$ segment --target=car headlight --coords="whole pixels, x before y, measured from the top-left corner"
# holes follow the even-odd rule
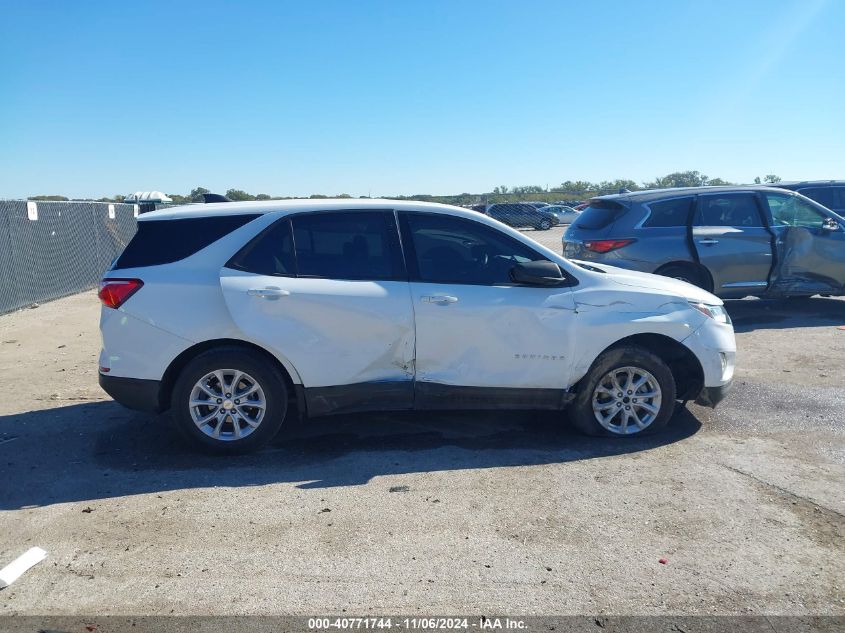
[[[702,302],[689,301],[689,305],[706,316],[720,323],[727,324],[731,324],[731,320],[723,305],[718,305],[706,304]]]

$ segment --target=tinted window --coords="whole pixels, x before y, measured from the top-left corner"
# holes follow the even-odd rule
[[[649,203],[648,206],[650,210],[650,214],[642,227],[671,227],[686,226],[694,198],[688,197]]]
[[[294,276],[296,272],[292,236],[289,219],[283,218],[266,229],[252,240],[227,263],[227,267],[263,275]]]
[[[114,264],[113,269],[120,269],[149,266],[171,263],[192,255],[250,221],[256,218],[258,214],[250,214],[163,220],[139,221],[137,232],[124,251]]]
[[[291,217],[298,276],[330,278],[334,279],[385,280],[401,278],[402,272],[393,212],[369,211],[359,212],[315,213]]]
[[[591,230],[596,230],[605,228],[612,223],[626,212],[628,209],[616,201],[595,199],[590,201],[590,205],[582,211],[573,226],[580,228]]]
[[[772,217],[774,226],[800,226],[810,228],[822,228],[826,216],[808,203],[795,196],[771,193],[767,193],[766,197]]]
[[[487,285],[511,284],[510,270],[517,263],[547,260],[527,246],[490,227],[464,219],[434,214],[403,214],[411,241],[416,271],[414,278],[424,282]]]
[[[799,193],[819,203],[828,208],[836,208],[836,190],[832,187],[817,187],[813,188],[800,189]]]
[[[760,218],[755,195],[751,194],[728,194],[726,195],[716,195],[700,196],[698,202],[698,208],[695,215],[694,224],[700,226],[762,227],[763,223]]]

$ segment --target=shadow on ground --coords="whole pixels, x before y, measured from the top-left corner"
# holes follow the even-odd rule
[[[733,322],[735,331],[741,333],[755,330],[833,326],[845,325],[845,301],[832,298],[815,297],[772,300],[753,299],[729,301],[725,304]]]
[[[111,401],[81,404],[0,417],[0,506],[2,510],[180,489],[220,486],[248,486],[287,482],[303,489],[361,485],[380,475],[547,464],[591,459],[649,450],[687,438],[697,432],[701,425],[689,411],[680,408],[664,433],[632,439],[588,438],[570,431],[562,414],[527,412],[416,412],[363,414],[313,419],[283,431],[270,447],[256,454],[233,457],[212,457],[192,452],[176,437],[167,416],[152,417],[131,412]]]

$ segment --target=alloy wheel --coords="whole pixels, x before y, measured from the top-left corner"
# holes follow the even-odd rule
[[[188,405],[192,420],[203,433],[216,440],[225,441],[234,441],[243,439],[253,433],[260,425],[266,412],[267,402],[262,386],[249,374],[235,369],[218,369],[207,374],[197,381],[190,393]]]
[[[660,412],[662,397],[662,391],[657,380],[649,371],[636,367],[629,366],[613,369],[602,377],[595,389],[592,398],[592,408],[596,419],[603,428],[612,433],[619,435],[632,435],[642,431],[652,424]]]

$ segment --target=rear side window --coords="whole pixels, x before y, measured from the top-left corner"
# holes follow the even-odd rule
[[[250,214],[161,220],[139,221],[137,232],[113,266],[112,270],[160,265],[175,262],[192,255],[256,218],[258,214]]]
[[[643,224],[643,227],[677,227],[686,226],[694,198],[692,197],[687,197],[654,202],[647,205],[651,213]]]
[[[393,212],[372,211],[358,212],[349,212],[303,214],[291,218],[298,276],[353,280],[386,280],[399,279],[404,276]]]
[[[726,195],[708,195],[699,197],[698,208],[695,215],[694,224],[698,226],[763,227],[755,194],[728,194]]]
[[[574,224],[575,227],[590,230],[604,229],[624,214],[628,210],[625,206],[615,201],[609,200],[594,199],[590,201],[590,205],[583,210]]]

